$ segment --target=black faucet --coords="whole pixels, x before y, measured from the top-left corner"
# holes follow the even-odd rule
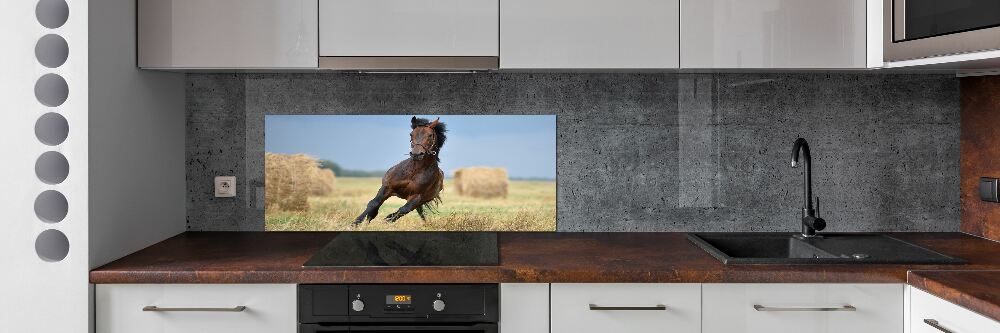
[[[792,152],[791,165],[794,168],[798,167],[799,161],[800,151],[802,152],[803,162],[805,169],[803,174],[804,182],[803,186],[804,202],[802,210],[802,237],[816,237],[816,231],[823,230],[826,226],[825,220],[817,216],[817,212],[813,209],[812,198],[811,158],[810,151],[807,141],[803,138],[798,138],[794,143]],[[817,209],[819,203],[817,197]]]

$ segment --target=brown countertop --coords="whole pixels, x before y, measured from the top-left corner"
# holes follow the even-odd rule
[[[998,321],[1000,321],[1000,270],[966,271],[943,270],[939,271],[909,271],[907,280],[909,284],[924,291]]]
[[[335,232],[186,232],[96,269],[90,273],[90,281],[97,284],[108,283],[483,283],[528,282],[683,282],[697,283],[752,282],[808,283],[815,282],[865,283],[905,283],[908,270],[1000,270],[1000,243],[959,233],[893,233],[892,236],[950,255],[966,259],[968,265],[760,265],[726,266],[687,240],[684,233],[500,233],[500,265],[489,267],[363,267],[305,268],[301,265],[335,236]]]

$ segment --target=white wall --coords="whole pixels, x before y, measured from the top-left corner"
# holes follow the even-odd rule
[[[0,96],[0,192],[0,262],[3,272],[0,276],[0,332],[85,332],[88,326],[88,207],[87,202],[88,162],[88,84],[87,3],[83,0],[68,0],[69,18],[63,25],[53,29],[43,27],[35,18],[36,1],[3,1],[0,12]],[[45,34],[58,34],[67,41],[69,52],[66,62],[55,68],[43,67],[34,57],[35,42]],[[46,112],[55,112],[65,117],[69,125],[69,135],[65,141],[55,146],[44,145],[35,137],[34,128],[37,119]],[[50,73],[62,76],[70,89],[65,103],[53,107],[44,106],[34,98],[34,86],[37,78]],[[66,197],[68,204],[67,216],[57,223],[42,222],[35,214],[33,207],[36,196],[44,190],[57,190]],[[53,150],[65,156],[69,165],[68,174],[64,181],[51,185],[43,183],[35,174],[35,162],[41,153]],[[42,260],[35,252],[35,240],[41,232],[49,229],[64,233],[69,242],[68,254],[62,260],[51,262]]]
[[[90,119],[89,137],[90,141],[90,267],[94,268],[184,231],[186,226],[185,197],[185,147],[184,74],[139,70],[136,66],[135,0],[90,0]]]
[[[69,9],[68,21],[56,28],[44,27],[35,17],[37,1],[6,1],[0,11],[0,89],[0,180],[0,209],[5,215],[0,220],[0,265],[5,268],[0,277],[0,332],[85,332],[91,329],[93,315],[88,270],[185,230],[183,74],[138,71],[135,66],[134,0],[65,0]],[[53,68],[45,67],[35,57],[36,42],[46,34],[57,34],[67,41],[69,51],[66,62]],[[63,77],[70,91],[64,103],[47,107],[35,99],[35,82],[46,73]],[[50,146],[36,138],[35,125],[40,116],[50,111],[63,116],[70,127],[66,140]],[[36,176],[35,164],[40,154],[51,151],[64,155],[70,167],[64,181],[47,184]],[[44,222],[34,211],[36,196],[50,189],[64,194],[68,206],[66,217],[58,222]],[[49,229],[64,233],[69,244],[67,255],[60,260],[44,260],[36,253],[36,237]]]

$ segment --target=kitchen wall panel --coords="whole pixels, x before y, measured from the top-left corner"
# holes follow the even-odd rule
[[[1000,124],[1000,94],[1000,77],[994,76],[961,78],[961,195],[961,231],[1000,241],[1000,204],[981,201],[979,193],[979,177],[989,177],[1000,178],[1000,165],[996,162],[1000,154]]]
[[[838,73],[778,74],[557,73],[417,74],[189,74],[187,78],[187,138],[188,226],[190,230],[263,230],[263,115],[269,114],[558,114],[558,231],[799,231],[802,179],[801,170],[790,168],[791,144],[799,135],[808,139],[814,152],[814,193],[821,197],[821,214],[829,223],[828,231],[957,231],[959,227],[959,82],[954,76]],[[213,198],[212,178],[219,175],[237,175],[237,198]]]

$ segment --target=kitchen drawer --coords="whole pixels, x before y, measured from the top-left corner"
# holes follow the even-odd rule
[[[678,0],[615,0],[502,0],[500,4],[500,67],[507,69],[677,69],[679,63],[680,13],[681,7]]]
[[[319,55],[324,57],[333,56],[367,57],[372,56],[425,56],[430,57],[499,56],[499,0],[319,0]]]
[[[640,333],[647,332],[695,333],[700,332],[701,312],[701,288],[699,284],[551,284],[551,332],[595,333],[618,332]]]
[[[188,333],[209,332],[270,333],[293,333],[297,331],[296,309],[296,286],[292,284],[187,285],[177,284],[102,284],[96,286],[96,331],[100,333]],[[196,308],[202,311],[143,311],[146,306],[155,306],[161,308]],[[238,306],[245,306],[245,310],[239,312],[221,311],[204,311],[208,309],[231,309]]]
[[[703,284],[704,333],[715,333],[765,332],[772,333],[846,332],[903,333],[904,285],[900,284]],[[847,305],[855,307],[853,311],[828,311],[832,309],[842,309]]]
[[[1000,332],[1000,323],[957,305],[949,302],[916,288],[910,287],[910,312],[909,319],[910,333],[940,333],[944,332],[957,333],[969,333]],[[924,320],[935,321],[938,327],[933,326]]]

